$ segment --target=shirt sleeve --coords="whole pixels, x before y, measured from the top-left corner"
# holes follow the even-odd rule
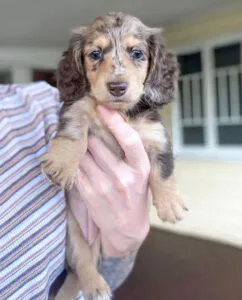
[[[7,85],[0,85],[0,262],[1,275],[0,284],[0,299],[40,299],[47,300],[50,286],[59,274],[64,270],[65,262],[65,250],[66,220],[64,194],[62,190],[49,182],[41,171],[41,157],[46,151],[50,137],[55,134],[58,121],[57,110],[59,106],[57,90],[44,82],[39,82],[22,85],[17,84]]]
[[[115,291],[116,289],[122,285],[122,284],[127,278],[131,272],[133,268],[137,254],[137,251],[134,252],[125,257],[119,258],[112,257],[106,258],[102,256],[99,261],[98,265],[98,269],[111,288],[111,291]]]

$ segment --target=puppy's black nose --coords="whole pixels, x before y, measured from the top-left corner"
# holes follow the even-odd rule
[[[123,96],[126,92],[128,85],[126,82],[110,82],[107,84],[110,94],[111,94],[116,97],[118,97]]]

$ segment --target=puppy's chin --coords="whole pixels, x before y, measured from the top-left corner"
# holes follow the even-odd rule
[[[91,94],[92,98],[94,98],[97,104],[105,105],[106,106],[112,109],[113,109],[125,112],[126,111],[134,107],[137,102],[139,101],[140,97],[138,97],[135,99],[131,99],[127,98],[130,96],[124,96],[119,98],[113,97],[109,95],[106,95],[105,99],[101,99],[100,94],[99,96]]]
[[[130,101],[127,101],[117,100],[115,101],[107,101],[103,102],[103,104],[110,108],[121,111],[125,111],[130,109],[131,108],[136,104]]]
[[[118,110],[124,112],[133,108],[138,102],[140,98],[140,97],[135,98],[137,99],[127,99],[127,97],[120,97],[122,98],[117,98],[105,99],[104,101],[100,101],[100,103],[98,100],[96,101],[100,104],[102,104],[112,109]]]

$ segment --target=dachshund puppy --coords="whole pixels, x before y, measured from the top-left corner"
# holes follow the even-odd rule
[[[106,16],[96,18],[91,25],[74,30],[68,48],[64,53],[59,65],[57,73],[57,85],[60,92],[60,96],[64,103],[60,113],[59,126],[56,136],[52,139],[50,150],[43,158],[43,172],[55,183],[60,184],[62,188],[69,189],[73,186],[79,163],[87,149],[87,142],[90,135],[98,136],[120,159],[124,159],[124,154],[120,146],[111,134],[99,120],[96,113],[96,105],[102,104],[123,114],[128,123],[139,133],[150,160],[151,168],[149,182],[153,203],[161,220],[174,223],[182,218],[185,207],[177,191],[175,180],[173,174],[173,157],[170,140],[161,120],[159,109],[173,100],[178,78],[178,66],[176,58],[165,46],[159,29],[146,27],[138,18],[121,13],[110,13]],[[96,265],[100,250],[100,242],[98,238],[91,250],[83,237],[81,230],[70,210],[67,202],[67,214],[68,230],[66,254],[70,272],[56,299],[75,299],[77,292],[81,289],[86,300],[100,300],[111,299],[110,289],[100,274],[96,271]]]

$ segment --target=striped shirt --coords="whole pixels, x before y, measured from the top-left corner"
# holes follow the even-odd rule
[[[57,90],[44,82],[39,82],[25,85],[0,85],[0,296],[0,300],[31,299],[47,300],[51,285],[64,270],[66,226],[64,192],[58,188],[50,184],[41,171],[40,162],[40,157],[46,152],[50,138],[54,136],[57,128],[59,103],[59,95]],[[99,269],[113,290],[119,286],[131,271],[136,254],[125,258],[119,259],[102,258],[99,263]],[[81,292],[78,299],[82,299]]]

